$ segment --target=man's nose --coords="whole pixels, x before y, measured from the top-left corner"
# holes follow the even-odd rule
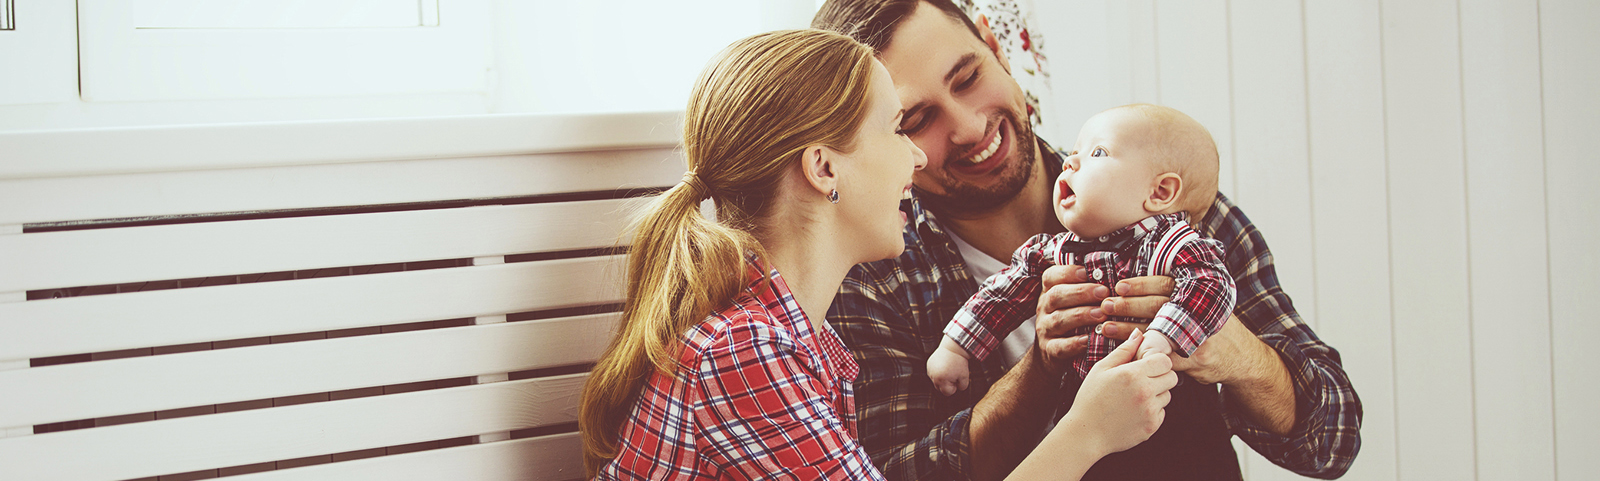
[[[970,146],[986,140],[988,117],[975,108],[962,105],[950,110],[952,119],[954,123],[950,138],[951,143],[957,145]]]

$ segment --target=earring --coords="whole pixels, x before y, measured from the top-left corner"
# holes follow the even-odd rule
[[[830,192],[827,198],[831,203],[836,204],[839,202],[839,192],[835,189]]]

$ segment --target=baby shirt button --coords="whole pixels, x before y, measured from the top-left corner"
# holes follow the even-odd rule
[[[1094,269],[1091,274],[1093,279],[1097,281],[1102,280],[1104,276],[1101,269]]]

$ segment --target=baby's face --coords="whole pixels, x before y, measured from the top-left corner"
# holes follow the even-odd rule
[[[1055,212],[1063,226],[1081,237],[1094,238],[1108,234],[1151,215],[1143,204],[1155,188],[1155,181],[1160,173],[1154,163],[1146,160],[1148,155],[1153,155],[1148,122],[1139,113],[1125,109],[1118,109],[1100,113],[1086,123],[1054,186]]]

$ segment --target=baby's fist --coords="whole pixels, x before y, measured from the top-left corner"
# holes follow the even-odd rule
[[[938,349],[934,351],[927,361],[927,369],[928,375],[935,388],[944,395],[949,396],[960,390],[966,389],[969,385],[970,377],[968,360],[965,351],[948,338],[945,338]]]
[[[1173,353],[1173,345],[1167,336],[1158,331],[1152,330],[1148,330],[1143,333],[1144,338],[1139,346],[1138,359],[1143,359],[1152,355],[1168,355]]]

